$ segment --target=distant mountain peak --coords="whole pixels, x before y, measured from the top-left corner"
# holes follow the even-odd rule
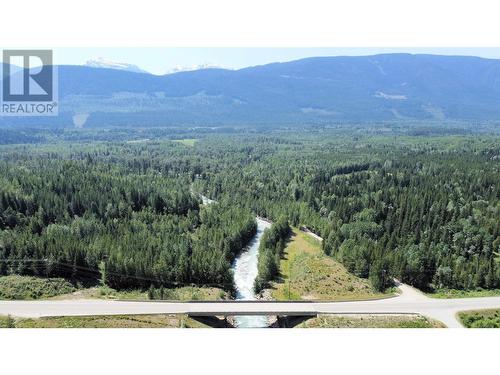
[[[198,64],[187,66],[183,66],[179,65],[172,68],[167,71],[166,74],[170,74],[182,72],[201,70],[210,69],[219,69],[222,67],[220,66],[215,64],[209,63],[201,63],[203,64]]]
[[[97,57],[99,58],[88,60],[85,64],[85,66],[97,68],[104,68],[120,70],[138,73],[148,73],[148,72],[140,68],[136,65],[126,63],[118,62],[113,61],[102,57]]]

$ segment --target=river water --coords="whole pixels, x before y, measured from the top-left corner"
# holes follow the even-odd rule
[[[254,285],[258,272],[257,263],[258,265],[258,252],[261,238],[265,229],[270,227],[271,224],[256,217],[257,223],[257,233],[248,245],[236,258],[233,263],[232,268],[234,272],[234,279],[236,291],[236,300],[256,300],[254,289]],[[237,328],[256,328],[268,326],[268,317],[264,316],[235,316],[235,324]]]
[[[258,272],[258,252],[261,239],[265,229],[271,227],[270,223],[259,218],[256,218],[257,224],[257,232],[250,242],[235,259],[232,265],[232,269],[234,274],[234,280],[236,292],[236,300],[245,300],[247,301],[256,300],[256,296],[254,290],[254,285]],[[235,316],[235,326],[238,328],[256,328],[269,327],[268,317],[264,316]],[[202,200],[205,205],[217,202],[202,195]]]

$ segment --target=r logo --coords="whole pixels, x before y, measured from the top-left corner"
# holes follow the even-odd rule
[[[3,50],[3,102],[51,102],[53,99],[54,79],[53,66],[53,58],[51,50]]]

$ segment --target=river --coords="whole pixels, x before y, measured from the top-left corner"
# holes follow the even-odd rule
[[[265,229],[271,227],[270,223],[260,218],[256,218],[257,224],[257,232],[250,242],[240,253],[235,259],[232,265],[232,269],[234,274],[234,280],[236,292],[236,300],[256,300],[256,296],[254,290],[254,285],[258,272],[258,252],[261,239]],[[236,316],[234,320],[236,328],[259,328],[268,327],[269,323],[267,316]],[[217,202],[201,195],[203,204],[211,204]]]
[[[234,272],[234,280],[236,291],[236,300],[256,300],[254,289],[254,285],[258,272],[257,263],[258,265],[258,252],[261,238],[265,229],[270,227],[271,224],[261,219],[257,218],[257,233],[247,246],[236,258],[233,263],[232,268]],[[235,316],[235,324],[237,328],[256,328],[268,326],[268,317],[264,316]]]

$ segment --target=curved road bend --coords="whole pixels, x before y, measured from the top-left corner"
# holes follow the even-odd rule
[[[409,286],[402,284],[398,287],[402,290],[399,296],[385,299],[365,301],[333,302],[318,302],[314,301],[292,302],[271,302],[259,301],[255,302],[235,301],[203,302],[146,302],[124,301],[94,300],[56,300],[34,301],[0,301],[0,315],[9,315],[20,317],[80,316],[103,315],[164,314],[215,315],[225,316],[244,315],[285,315],[348,314],[413,314],[417,313],[442,322],[452,328],[462,327],[456,318],[456,314],[460,311],[481,309],[500,308],[500,297],[463,298],[459,299],[434,299],[426,296]]]

